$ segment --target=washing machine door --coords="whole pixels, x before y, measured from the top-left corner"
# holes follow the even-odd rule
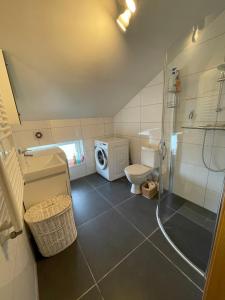
[[[105,150],[100,147],[97,146],[95,150],[95,158],[97,166],[102,170],[106,168],[107,166],[107,157],[105,151]]]

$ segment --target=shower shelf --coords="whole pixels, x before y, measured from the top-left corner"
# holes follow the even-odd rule
[[[208,125],[210,126],[183,126],[180,128],[187,129],[196,129],[201,130],[199,129],[204,130],[225,130],[225,126],[212,126]]]

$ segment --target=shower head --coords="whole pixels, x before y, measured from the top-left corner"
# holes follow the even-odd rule
[[[218,65],[217,68],[219,71],[224,72],[225,72],[225,63]]]

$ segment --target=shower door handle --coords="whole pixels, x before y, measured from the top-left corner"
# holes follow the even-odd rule
[[[164,140],[161,140],[160,143],[159,147],[160,153],[162,156],[162,160],[164,160],[166,158],[167,150],[166,144]]]

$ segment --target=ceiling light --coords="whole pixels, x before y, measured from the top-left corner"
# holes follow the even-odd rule
[[[126,0],[126,4],[129,10],[133,13],[136,11],[136,5],[134,0]]]
[[[117,18],[117,22],[121,29],[125,32],[127,27],[128,27],[130,21],[131,15],[131,11],[128,9],[127,9]]]
[[[199,32],[198,25],[194,25],[193,27],[192,36],[192,42],[197,42],[199,36]]]

